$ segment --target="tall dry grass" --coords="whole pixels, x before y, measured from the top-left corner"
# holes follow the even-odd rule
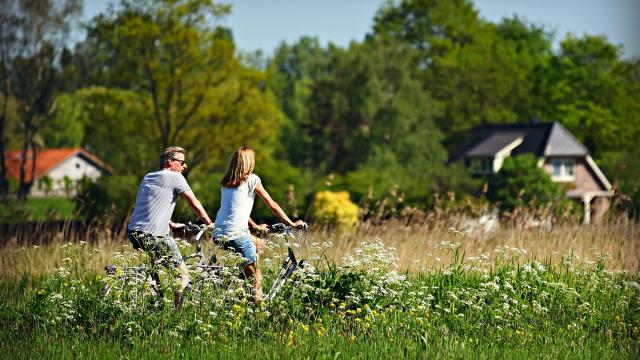
[[[361,241],[381,241],[386,245],[397,249],[399,269],[415,271],[425,266],[435,268],[449,265],[452,259],[444,254],[438,246],[442,241],[459,242],[461,251],[468,257],[477,256],[484,253],[494,256],[497,248],[505,246],[527,252],[520,257],[522,261],[533,260],[557,262],[564,255],[572,253],[585,261],[596,261],[604,256],[608,257],[607,268],[625,270],[633,274],[637,273],[640,265],[640,224],[622,221],[612,221],[588,225],[567,224],[556,226],[549,230],[542,228],[526,228],[519,226],[503,226],[494,233],[484,234],[479,231],[462,236],[444,223],[439,226],[411,224],[407,225],[391,221],[382,226],[362,224],[356,232],[339,235],[325,232],[315,232],[310,235],[309,241],[332,241],[333,245],[327,253],[329,258],[338,259],[344,254],[353,251]]]
[[[606,254],[610,256],[606,266],[610,269],[621,269],[637,275],[640,265],[640,225],[620,218],[589,225],[567,224],[558,225],[549,230],[544,228],[527,228],[522,226],[504,225],[496,232],[487,235],[478,231],[462,237],[451,231],[453,220],[409,224],[396,220],[376,224],[362,223],[353,231],[340,233],[327,229],[312,229],[307,236],[308,243],[332,242],[332,246],[327,249],[325,255],[338,263],[345,254],[352,253],[361,242],[382,241],[386,246],[397,248],[399,270],[416,271],[424,267],[438,268],[447,266],[452,259],[437,247],[443,241],[460,242],[460,248],[467,258],[485,253],[494,257],[496,248],[503,246],[527,251],[521,258],[522,262],[532,259],[556,262],[564,255],[571,252],[584,261],[596,261]],[[78,259],[88,268],[100,273],[116,251],[121,251],[130,244],[121,230],[115,231],[111,227],[97,226],[87,228],[68,227],[55,229],[36,227],[30,234],[21,233],[22,240],[18,241],[17,235],[3,234],[4,240],[0,249],[0,278],[17,278],[25,275],[34,276],[45,275],[63,264],[64,254],[60,246],[68,241],[85,243]],[[27,235],[32,241],[23,241]]]

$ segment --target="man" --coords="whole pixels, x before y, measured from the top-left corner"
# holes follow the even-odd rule
[[[175,207],[177,198],[181,196],[185,198],[198,217],[207,225],[212,226],[212,222],[201,204],[192,191],[182,173],[187,167],[185,160],[185,151],[182,147],[173,146],[165,149],[159,157],[160,170],[148,173],[142,180],[137,194],[135,207],[128,225],[128,237],[135,249],[142,249],[148,253],[154,262],[160,259],[164,260],[164,265],[167,266],[167,262],[179,269],[181,280],[179,290],[175,291],[174,306],[178,309],[182,304],[182,293],[189,284],[190,280],[188,271],[175,241],[170,234],[170,229],[177,230],[184,228],[184,224],[171,222],[171,217]]]

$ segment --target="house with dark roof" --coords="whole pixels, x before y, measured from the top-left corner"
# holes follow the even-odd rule
[[[589,223],[592,218],[599,218],[608,210],[613,193],[611,184],[589,154],[589,150],[564,127],[559,122],[547,123],[532,122],[527,124],[483,125],[473,130],[470,135],[450,158],[450,162],[463,160],[471,173],[477,176],[489,176],[498,172],[507,157],[523,154],[532,154],[539,159],[538,165],[548,173],[553,181],[565,184],[568,189],[567,196],[581,202],[584,206],[584,222]]]
[[[111,173],[112,169],[96,156],[83,148],[50,148],[37,150],[35,160],[35,173],[32,186],[29,195],[34,197],[55,196],[74,196],[85,178],[95,181],[105,173]],[[22,150],[5,151],[7,177],[19,182],[20,168],[22,161]],[[31,170],[33,162],[33,152],[29,151],[27,156],[26,169],[26,182],[32,182]]]

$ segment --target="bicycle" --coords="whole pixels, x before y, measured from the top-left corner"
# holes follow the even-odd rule
[[[150,258],[150,264],[143,263],[135,266],[128,266],[106,265],[104,268],[107,278],[118,279],[118,284],[124,288],[130,281],[139,282],[148,282],[149,292],[152,297],[158,297],[162,295],[160,287],[160,276],[158,270],[158,265],[163,262],[163,259],[154,260]],[[219,275],[223,268],[222,266],[216,265],[217,261],[215,255],[206,261],[202,250],[202,246],[200,241],[205,229],[204,225],[201,226],[189,223],[185,226],[184,231],[185,235],[197,233],[195,237],[196,249],[194,253],[183,256],[183,260],[186,262],[191,259],[197,259],[196,264],[190,264],[192,268],[198,269],[206,274]],[[102,296],[108,296],[112,289],[112,285],[106,281],[101,290]]]
[[[270,231],[283,234],[287,240],[287,255],[283,261],[279,271],[276,277],[273,281],[270,289],[265,298],[265,301],[271,301],[280,292],[287,281],[293,279],[294,281],[294,287],[297,282],[294,276],[298,269],[307,268],[308,262],[303,259],[298,260],[292,247],[290,239],[294,239],[298,244],[301,249],[302,247],[301,241],[306,247],[306,239],[308,227],[305,225],[303,229],[304,233],[302,240],[299,239],[294,233],[292,227],[280,223],[276,223],[267,227]]]
[[[270,289],[264,299],[267,302],[273,299],[282,289],[288,280],[293,280],[293,285],[297,284],[297,280],[295,276],[297,269],[307,268],[308,262],[303,259],[298,259],[293,249],[292,238],[299,248],[307,247],[306,240],[308,226],[303,226],[303,237],[301,238],[295,235],[294,228],[281,223],[278,223],[267,226],[267,233],[271,233],[283,236],[287,242],[287,253],[277,274],[273,281]],[[215,253],[211,256],[210,263],[206,265],[200,261],[197,266],[209,274],[214,273],[218,274],[226,267],[217,264],[217,257]],[[196,236],[196,240],[200,238],[207,229],[203,226]],[[198,241],[197,253],[190,257],[196,257],[196,254],[200,254],[201,249]],[[225,246],[217,240],[217,246]],[[240,272],[240,278],[244,279],[244,273]],[[202,261],[202,254],[200,258]]]
[[[217,289],[225,276],[231,274],[239,280],[244,280],[244,274],[238,267],[220,264],[217,255],[218,250],[225,245],[215,240],[214,250],[206,257],[203,251],[202,240],[209,229],[206,225],[200,225],[189,223],[184,228],[186,235],[192,234],[195,241],[196,248],[194,253],[184,255],[183,259],[191,273],[197,275],[185,292],[197,299],[206,288],[213,287]],[[267,295],[264,301],[271,301],[282,289],[288,280],[292,280],[294,285],[298,283],[295,276],[297,270],[307,267],[307,261],[297,257],[293,249],[291,238],[301,248],[306,246],[307,225],[303,229],[305,235],[301,238],[294,233],[294,229],[281,223],[267,226],[268,232],[285,237],[287,241],[287,253]],[[156,269],[157,265],[151,261],[151,267],[144,264],[127,267],[119,267],[115,265],[108,265],[104,267],[107,277],[120,279],[120,283],[123,289],[130,280],[140,282],[144,281],[148,283],[149,292],[153,298],[162,297],[163,293],[160,287],[160,276]],[[101,292],[103,296],[108,296],[113,287],[106,280]]]

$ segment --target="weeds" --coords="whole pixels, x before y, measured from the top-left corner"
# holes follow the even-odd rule
[[[152,353],[179,354],[178,349],[194,356],[206,349],[217,349],[211,357],[274,356],[297,357],[314,354],[351,357],[360,354],[371,356],[383,350],[385,354],[415,357],[425,351],[437,354],[456,354],[463,356],[505,354],[495,349],[538,348],[558,354],[575,349],[593,355],[634,356],[640,343],[640,288],[636,274],[623,270],[607,270],[609,255],[592,251],[594,260],[587,260],[573,252],[558,253],[555,259],[531,259],[531,252],[520,247],[502,245],[469,256],[464,250],[467,242],[474,241],[472,234],[451,229],[431,251],[440,261],[410,273],[399,270],[397,250],[376,239],[360,243],[338,260],[326,256],[329,243],[312,245],[314,265],[298,275],[298,287],[291,286],[272,302],[259,306],[249,305],[250,287],[231,274],[188,298],[180,311],[173,311],[168,296],[159,303],[149,297],[145,282],[120,276],[115,292],[103,298],[99,290],[105,280],[91,269],[89,259],[102,253],[88,249],[88,244],[64,244],[60,250],[63,257],[55,271],[41,280],[25,277],[20,281],[3,281],[1,292],[9,300],[2,305],[0,318],[3,346],[13,346],[14,354],[27,354],[31,337],[37,342],[54,342],[64,338],[80,350],[84,344],[116,343],[118,348],[137,349],[146,348]],[[262,259],[267,287],[277,267],[283,246],[268,241],[268,252]],[[124,265],[147,261],[126,248],[113,259]],[[52,353],[62,354],[58,348],[49,348]],[[248,352],[248,347],[264,351]],[[123,355],[106,351],[116,357]]]

